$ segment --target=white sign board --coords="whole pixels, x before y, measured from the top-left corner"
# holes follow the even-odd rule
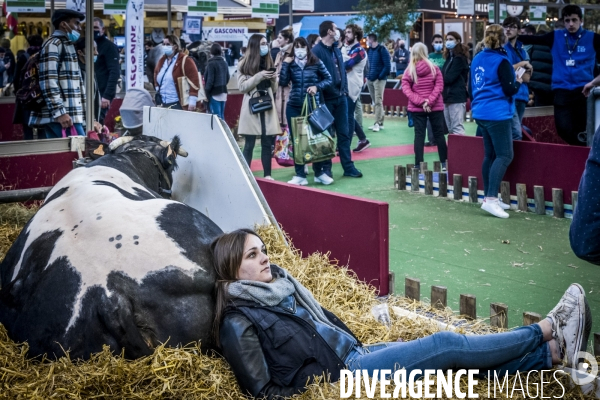
[[[144,0],[129,0],[127,5],[126,18],[126,42],[125,49],[126,71],[126,90],[133,88],[143,88],[144,70]]]
[[[218,16],[218,0],[187,0],[188,8],[188,16],[196,17],[211,16]]]
[[[86,11],[86,4],[85,0],[66,0],[66,9],[68,9],[76,11],[81,13],[85,15]]]
[[[252,0],[252,18],[279,18],[279,0]]]
[[[445,23],[444,27],[445,29],[445,34],[449,34],[447,33],[453,31],[459,33],[463,38],[464,36],[464,24],[461,22],[455,22],[451,23]],[[438,34],[442,35],[442,24],[440,23],[435,23],[434,28],[434,34]]]
[[[475,11],[475,0],[458,0],[457,5],[457,14],[460,15],[474,15]]]
[[[203,27],[202,32],[202,40],[213,41],[242,41],[244,45],[247,45],[248,40],[251,35],[248,32],[248,27]]]
[[[177,157],[178,168],[173,174],[172,199],[182,202],[198,210],[215,222],[222,230],[227,232],[240,228],[253,228],[257,224],[271,224],[278,225],[243,156],[229,128],[216,115],[158,108],[144,107],[144,134],[170,141],[174,135],[179,135],[183,146],[189,153],[188,158]]]
[[[202,22],[200,18],[192,18],[188,16],[185,21],[185,30],[187,35],[194,34],[200,34],[201,32]]]
[[[293,0],[292,6],[292,10],[295,11],[308,11],[313,12],[314,10],[314,0]]]

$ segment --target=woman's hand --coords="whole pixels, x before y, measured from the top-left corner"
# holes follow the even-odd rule
[[[285,63],[291,63],[293,60],[293,58],[291,57],[286,57],[284,60]]]
[[[262,80],[268,79],[272,79],[276,76],[276,72],[274,71],[264,70],[258,73],[262,75],[261,76]]]
[[[313,96],[317,93],[317,87],[315,86],[311,86],[307,88],[307,93]]]
[[[425,100],[425,101],[422,106],[424,111],[428,113],[431,112],[431,109],[429,105],[428,100]]]

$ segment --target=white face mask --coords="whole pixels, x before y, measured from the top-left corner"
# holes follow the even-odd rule
[[[336,29],[335,32],[334,40],[337,41],[341,40],[340,39],[340,34],[339,30]]]
[[[305,48],[295,48],[294,51],[295,56],[299,59],[302,60],[306,58],[307,56],[307,49]]]

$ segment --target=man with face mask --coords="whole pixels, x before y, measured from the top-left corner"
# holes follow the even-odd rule
[[[41,110],[32,110],[29,125],[44,130],[47,138],[60,138],[64,129],[67,135],[85,135],[84,127],[86,123],[85,108],[85,85],[79,67],[77,53],[73,45],[80,38],[80,21],[84,20],[84,15],[76,11],[61,8],[53,13],[51,20],[55,30],[41,48],[39,58],[39,84],[44,100]],[[93,115],[89,119],[89,127],[93,119]]]
[[[443,48],[444,50],[443,37],[439,34],[434,34],[432,40],[432,44],[433,52],[429,54],[429,60],[435,65],[442,69],[446,59],[443,58]]]
[[[369,129],[376,133],[383,128],[384,118],[383,101],[384,91],[391,68],[391,58],[389,52],[386,47],[378,43],[378,39],[376,34],[372,33],[367,36],[369,47],[367,51],[370,67],[367,76],[367,84],[370,95],[375,106],[375,124]]]
[[[352,133],[349,126],[349,115],[348,102],[348,81],[343,58],[337,43],[341,40],[341,35],[335,23],[331,21],[323,21],[319,27],[319,33],[322,40],[312,48],[312,53],[321,60],[332,77],[332,84],[323,90],[323,94],[326,106],[335,119],[332,126],[335,130],[340,159],[344,172],[344,176],[356,178],[360,178],[364,175],[356,168],[351,158],[351,149]],[[332,179],[331,160],[323,163],[322,171]]]
[[[93,21],[94,29],[94,41],[96,42],[98,54],[97,61],[94,62],[94,71],[98,81],[99,89],[101,96],[101,109],[99,117],[99,122],[103,125],[105,116],[110,106],[110,103],[114,98],[116,94],[116,89],[120,75],[119,54],[118,47],[110,40],[106,37],[104,23],[101,18],[95,17]]]

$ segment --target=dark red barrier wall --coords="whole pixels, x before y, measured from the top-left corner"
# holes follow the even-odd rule
[[[68,172],[72,170],[72,161],[78,159],[77,152],[61,152],[63,153],[40,154],[29,156],[0,157],[0,190],[8,190],[23,189],[52,186],[65,176]]]
[[[340,265],[348,265],[351,270],[355,271],[359,278],[378,288],[381,296],[389,293],[389,247],[388,204],[311,188],[289,185],[285,183],[261,179],[257,179],[259,185],[278,222],[290,236],[295,246],[305,254],[316,252],[331,252],[331,259],[337,259]]]
[[[23,134],[22,125],[13,125],[13,119],[15,107],[15,103],[0,103],[0,141],[10,141],[23,140]]]
[[[563,189],[564,200],[565,204],[571,204],[571,191],[577,191],[590,149],[586,147],[580,147],[556,144],[519,141],[513,141],[514,157],[503,179],[511,183],[511,194],[516,195],[516,183],[526,184],[528,198],[533,198],[533,185],[539,185],[544,187],[546,201],[552,201],[552,188],[558,188]],[[448,175],[451,184],[453,174],[461,174],[463,178],[463,186],[468,184],[467,176],[476,176],[478,180],[478,189],[483,191],[483,182],[481,168],[484,155],[483,140],[479,137],[448,135]]]

